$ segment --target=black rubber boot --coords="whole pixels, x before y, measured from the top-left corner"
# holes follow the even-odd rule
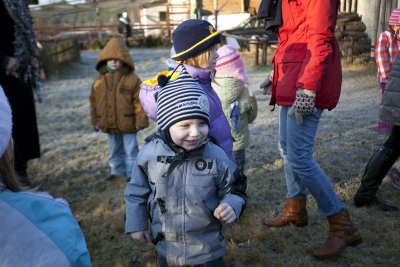
[[[356,194],[354,198],[354,202],[357,207],[367,206],[371,205],[375,205],[382,210],[387,211],[397,211],[398,209],[396,206],[389,205],[382,201],[377,198],[376,193],[387,173],[399,156],[400,152],[399,150],[393,150],[382,146],[377,150],[371,158],[366,167],[365,172],[361,180],[361,185]]]

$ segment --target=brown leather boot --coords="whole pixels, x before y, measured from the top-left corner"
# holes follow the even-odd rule
[[[362,241],[361,235],[358,231],[357,227],[353,224],[351,220],[347,210],[345,210],[337,214],[327,217],[330,227],[328,239],[326,241],[318,250],[314,251],[313,256],[317,258],[325,258],[337,255],[341,253],[347,246],[355,246],[359,245]]]
[[[286,226],[290,224],[293,224],[298,227],[303,227],[308,225],[308,214],[306,208],[306,198],[300,200],[287,198],[287,205],[281,216],[277,218],[268,218],[263,221],[264,224],[270,226],[279,227]]]

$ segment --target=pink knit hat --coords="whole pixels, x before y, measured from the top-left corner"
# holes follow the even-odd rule
[[[237,52],[236,49],[229,45],[225,45],[218,49],[217,52],[219,56],[215,67],[216,71],[215,77],[234,77],[239,79],[244,82],[248,82],[250,80],[246,74],[243,61],[241,57]]]
[[[397,8],[393,10],[390,16],[389,21],[389,25],[400,25],[400,8]]]

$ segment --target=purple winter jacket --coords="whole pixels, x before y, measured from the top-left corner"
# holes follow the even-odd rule
[[[206,69],[198,68],[188,65],[184,65],[190,75],[194,78],[198,78],[200,84],[206,93],[207,95],[210,107],[210,128],[209,135],[213,136],[218,142],[228,155],[231,160],[235,162],[233,154],[233,138],[231,134],[231,129],[228,121],[223,111],[222,107],[221,102],[217,94],[214,90],[211,85],[211,71]]]
[[[209,70],[198,68],[188,65],[184,65],[190,75],[194,78],[198,78],[200,84],[206,93],[207,95],[210,107],[210,128],[209,135],[213,136],[224,150],[232,161],[235,162],[233,154],[233,138],[231,134],[231,129],[228,121],[224,114],[220,100],[217,94],[211,86],[211,71]],[[144,110],[149,118],[156,121],[156,113],[157,105],[153,95],[158,91],[159,88],[156,82],[158,74],[156,77],[145,81],[140,85],[139,99],[142,105]],[[177,77],[177,71],[172,78],[173,79]],[[166,75],[169,72],[164,73],[158,73]]]

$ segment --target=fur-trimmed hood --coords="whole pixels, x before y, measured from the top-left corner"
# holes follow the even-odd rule
[[[101,67],[106,64],[107,61],[110,60],[115,59],[120,60],[127,66],[131,69],[129,72],[133,72],[135,69],[134,63],[132,58],[130,55],[129,50],[124,41],[122,38],[112,38],[107,44],[102,51],[97,59],[96,70],[100,72]]]

